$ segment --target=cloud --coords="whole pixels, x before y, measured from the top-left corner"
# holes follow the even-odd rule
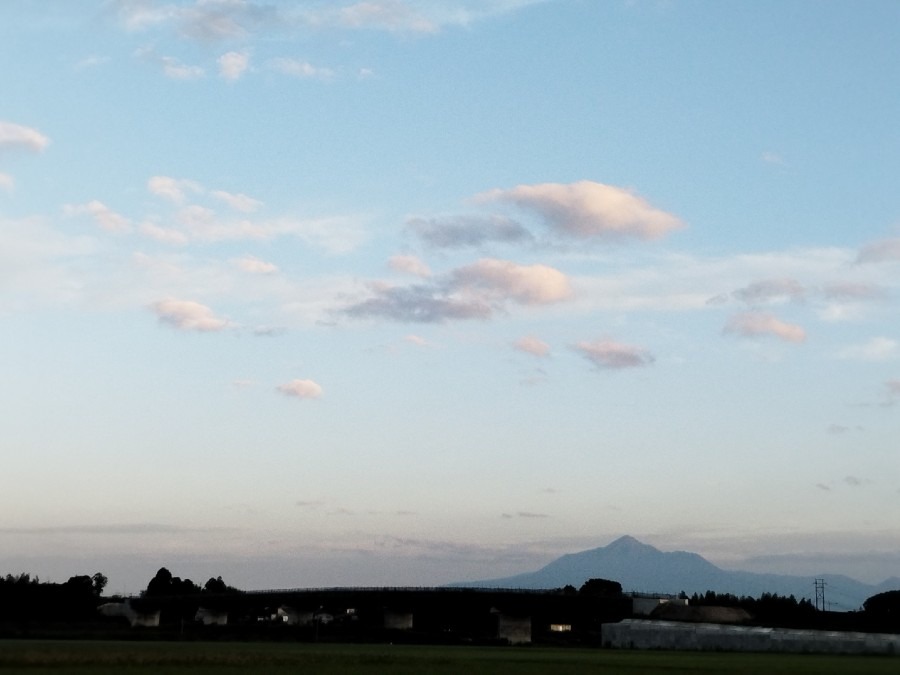
[[[228,321],[216,316],[210,308],[197,302],[171,299],[167,299],[152,304],[151,308],[157,315],[160,321],[168,324],[178,329],[202,332],[211,332],[223,330],[231,325]]]
[[[179,230],[172,228],[165,228],[150,222],[143,222],[139,227],[139,232],[143,235],[165,244],[176,245],[186,245],[189,241],[188,236]]]
[[[786,163],[780,154],[770,151],[766,151],[761,154],[761,159],[764,163],[781,166],[786,166]]]
[[[306,379],[294,379],[287,383],[277,386],[276,390],[286,396],[302,399],[319,399],[323,394],[323,390],[321,386],[312,380]]]
[[[600,369],[621,369],[644,366],[654,363],[655,359],[647,350],[635,346],[608,340],[601,340],[593,342],[582,341],[576,344],[574,349]]]
[[[731,317],[724,328],[724,332],[746,337],[773,336],[789,342],[798,343],[805,341],[806,333],[802,327],[785,322],[770,314],[758,312],[744,312]]]
[[[900,261],[900,237],[884,239],[870,243],[861,248],[856,259],[857,263],[875,263],[896,261]]]
[[[165,176],[153,176],[148,181],[147,187],[150,192],[155,195],[177,204],[185,203],[187,196],[186,192],[199,193],[203,190],[200,185],[193,181],[182,179],[177,179]]]
[[[827,300],[848,301],[858,301],[881,300],[887,296],[887,292],[885,288],[872,284],[867,283],[845,282],[838,282],[825,285],[822,290],[823,295]]]
[[[227,80],[235,81],[241,78],[249,67],[249,63],[250,57],[248,52],[239,52],[231,51],[221,55],[216,61],[219,67],[219,76]]]
[[[203,68],[199,66],[192,66],[181,63],[178,59],[168,56],[163,56],[158,59],[163,68],[163,73],[168,77],[172,79],[183,80],[189,80],[198,79],[204,76],[205,72]]]
[[[884,337],[875,337],[862,344],[848,346],[838,352],[839,358],[865,361],[872,362],[878,362],[891,360],[900,356],[900,343],[890,338]]]
[[[417,277],[426,278],[430,276],[431,272],[428,266],[416,256],[410,255],[394,255],[388,261],[388,266],[392,269],[399,272],[410,274]]]
[[[0,120],[0,151],[8,150],[25,150],[33,152],[41,152],[49,145],[50,139],[35,129],[17,124]]]
[[[276,71],[283,74],[303,79],[329,79],[334,76],[334,71],[328,68],[315,66],[306,61],[287,58],[276,58],[269,61],[269,66]]]
[[[14,178],[10,175],[2,172],[0,172],[0,188],[8,192],[12,192],[14,190],[15,184]]]
[[[454,286],[485,292],[490,296],[501,296],[526,305],[545,304],[562,301],[571,296],[572,292],[568,279],[565,274],[554,268],[539,264],[523,266],[510,261],[486,258],[453,271]]]
[[[233,261],[236,266],[243,271],[253,274],[273,274],[278,272],[278,267],[274,263],[267,262],[253,256],[248,255]]]
[[[502,513],[501,517],[505,519],[519,518],[528,519],[546,519],[551,517],[547,514],[534,512],[520,511],[513,514],[509,513]]]
[[[586,180],[570,184],[551,183],[532,185],[521,185],[509,190],[496,189],[482,194],[476,198],[482,201],[504,201],[538,213],[551,228],[568,235],[580,238],[598,237],[608,239],[632,237],[646,240],[659,238],[684,225],[677,217],[650,205],[647,201],[626,189]]]
[[[428,245],[439,248],[457,248],[477,246],[488,242],[517,243],[533,239],[532,234],[516,221],[500,216],[459,216],[455,217],[430,219],[414,218],[407,220],[407,227],[419,238]]]
[[[412,334],[404,336],[404,341],[419,347],[425,347],[429,346],[429,342],[424,338],[420,336]]]
[[[211,195],[227,204],[230,208],[243,213],[250,213],[256,211],[264,204],[260,201],[240,193],[235,194],[220,190],[215,190],[210,192]]]
[[[456,269],[429,284],[400,287],[381,282],[369,283],[370,297],[345,308],[343,312],[352,317],[384,318],[397,321],[440,322],[450,319],[487,319],[510,302],[523,305],[539,305],[557,302],[570,297],[571,291],[567,277],[560,271],[544,265],[523,266],[509,261],[493,259],[482,259],[472,264]]]
[[[103,229],[112,233],[125,233],[131,231],[131,225],[129,220],[123,216],[117,213],[101,202],[97,200],[92,201],[81,205],[68,205],[64,206],[63,210],[66,215],[89,215]]]
[[[900,397],[900,379],[893,379],[885,382],[884,385],[886,392],[886,398],[885,405],[890,406],[894,404]]]
[[[778,304],[790,301],[798,301],[804,298],[806,291],[800,283],[793,279],[770,279],[752,283],[745,287],[733,292],[733,297],[750,305],[771,304]]]
[[[494,311],[490,305],[477,299],[465,300],[453,298],[442,295],[440,290],[426,286],[396,287],[373,283],[370,288],[373,293],[372,297],[352,305],[342,311],[349,316],[356,318],[382,318],[402,322],[435,323],[453,319],[487,319]]]
[[[173,25],[181,36],[205,42],[243,38],[267,25],[276,23],[281,15],[274,6],[246,0],[198,0],[184,4],[159,4],[142,0],[118,0],[115,4],[120,22],[129,30],[137,31]]]
[[[853,487],[859,487],[868,482],[868,480],[854,476],[848,474],[842,481],[847,485]]]
[[[513,343],[513,347],[518,350],[539,357],[545,357],[549,355],[550,351],[550,346],[538,338],[531,336],[526,336],[517,340]]]
[[[338,10],[337,19],[340,25],[351,28],[374,28],[391,31],[397,31],[421,33],[432,33],[437,32],[439,26],[415,9],[408,3],[401,0],[369,0],[358,2]]]

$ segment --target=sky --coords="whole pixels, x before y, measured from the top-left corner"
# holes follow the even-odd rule
[[[102,570],[112,592],[138,593],[161,566],[200,582],[213,575],[244,589],[354,585],[431,585],[532,571],[560,555],[601,546],[626,533],[664,550],[691,550],[726,568],[805,574],[842,573],[876,583],[900,570],[900,87],[900,4],[892,1],[494,0],[121,0],[20,2],[0,4],[0,406],[4,410],[0,480],[0,573],[30,572],[50,581]]]

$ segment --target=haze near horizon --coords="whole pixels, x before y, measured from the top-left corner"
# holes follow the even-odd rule
[[[428,585],[528,572],[563,554],[600,546],[625,533],[665,550],[691,550],[726,568],[796,574],[840,573],[877,583],[900,570],[898,423],[900,396],[900,133],[899,5],[895,2],[474,0],[267,1],[261,0],[58,0],[0,5],[0,301],[4,467],[0,475],[0,571],[58,579],[102,570],[112,592],[137,592],[162,565],[195,581],[222,574],[234,586]]]

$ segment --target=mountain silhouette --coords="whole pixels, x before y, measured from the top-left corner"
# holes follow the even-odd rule
[[[503,578],[450,584],[455,587],[549,589],[572,585],[578,588],[589,578],[604,578],[620,582],[625,591],[667,594],[716,592],[755,597],[767,592],[815,600],[815,578],[825,579],[825,599],[827,607],[836,611],[857,610],[868,597],[887,590],[900,589],[900,578],[893,577],[877,585],[867,584],[843,575],[800,576],[756,573],[721,569],[697,554],[683,551],[664,552],[629,536],[622,536],[606,546],[564,555],[536,571]]]

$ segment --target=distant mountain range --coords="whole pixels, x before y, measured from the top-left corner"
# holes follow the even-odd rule
[[[455,587],[517,588],[529,589],[560,588],[568,584],[579,588],[588,578],[603,578],[618,581],[626,591],[673,594],[683,591],[688,594],[711,591],[756,597],[766,592],[815,600],[815,578],[825,579],[825,600],[828,607],[835,611],[857,610],[868,597],[889,590],[900,589],[900,578],[893,577],[877,585],[867,584],[843,575],[796,576],[723,570],[697,554],[683,551],[664,552],[629,536],[623,536],[606,546],[562,556],[537,571],[504,578],[450,584]]]

